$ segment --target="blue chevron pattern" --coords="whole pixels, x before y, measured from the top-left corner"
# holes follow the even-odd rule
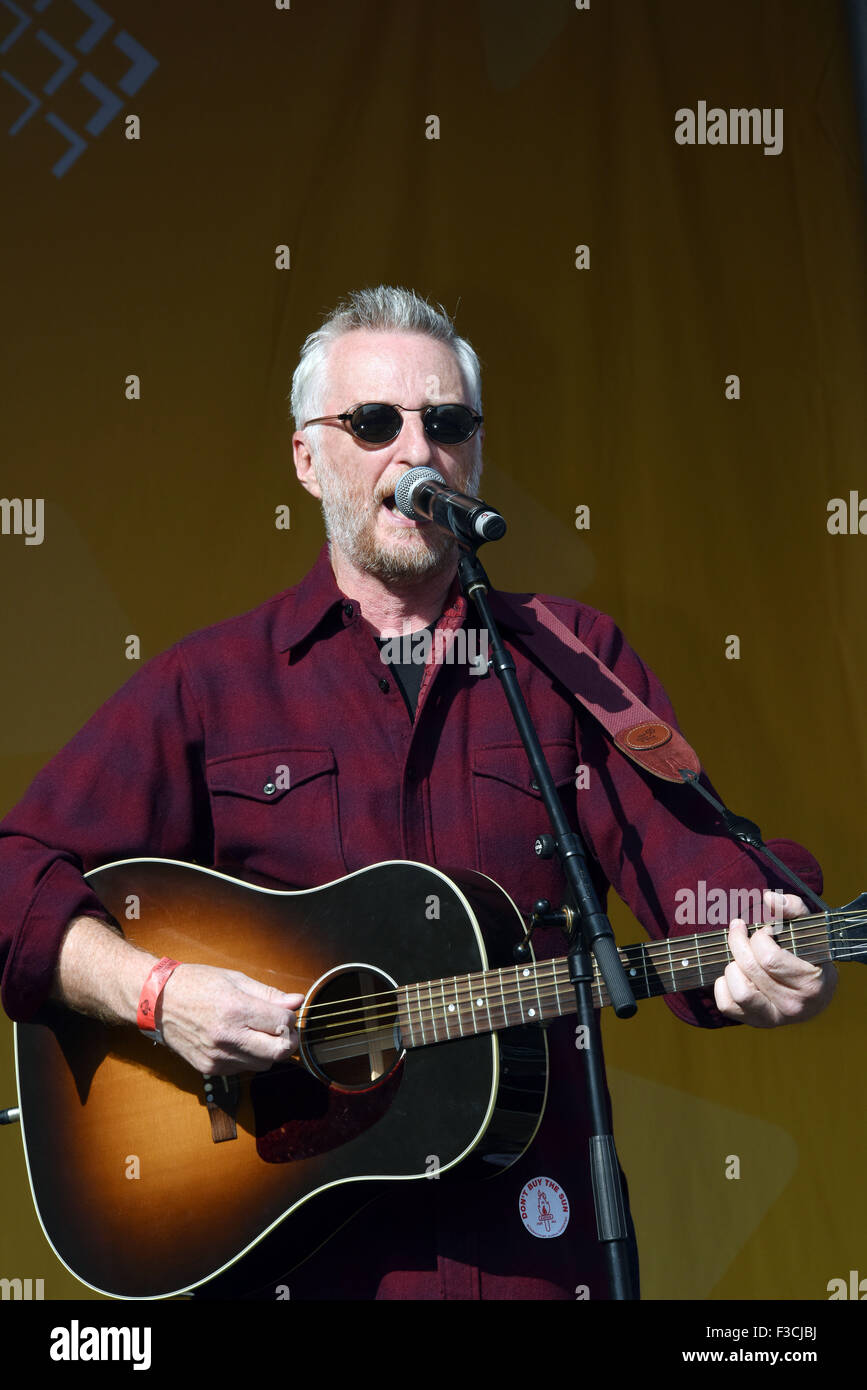
[[[37,113],[62,138],[65,148],[50,171],[56,178],[63,177],[89,146],[122,111],[130,98],[141,89],[159,65],[158,60],[124,29],[111,34],[110,43],[129,60],[129,67],[112,86],[82,64],[85,56],[93,54],[103,40],[108,40],[116,21],[94,0],[63,0],[64,8],[73,5],[82,15],[82,28],[72,52],[54,39],[46,28],[32,29],[34,16],[48,14],[44,23],[50,23],[51,9],[57,0],[33,0],[29,10],[11,0],[0,0],[0,51],[6,65],[0,68],[0,78],[22,97],[22,108],[7,130],[11,137],[18,135]],[[77,81],[95,100],[95,108],[82,131],[75,130],[55,111],[48,109],[49,101],[74,74]],[[25,36],[57,59],[57,66],[42,84],[41,92],[32,90],[15,72],[16,47]],[[2,28],[3,11],[8,13],[12,26],[5,34]]]

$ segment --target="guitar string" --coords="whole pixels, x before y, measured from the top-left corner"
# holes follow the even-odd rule
[[[636,944],[618,948],[621,955],[633,951],[645,953],[653,960],[658,957],[667,961],[670,949],[679,946],[681,955],[693,942],[701,963],[718,964],[723,960],[731,961],[732,957],[726,946],[727,933],[708,932],[686,937],[677,936],[658,941]],[[827,947],[828,933],[824,918],[818,916],[800,919],[787,919],[780,934],[785,934],[790,922],[802,924],[796,929],[797,945],[809,946],[820,944]],[[840,912],[835,919],[860,917],[862,924],[867,924],[867,913],[859,910],[846,914]],[[439,984],[440,980],[414,982],[398,988],[413,988]],[[351,998],[330,1001],[328,1005],[311,1007],[328,1008],[336,1004],[354,1002]],[[377,992],[363,997],[373,999],[393,992],[394,990]],[[458,979],[467,979],[471,975],[483,975],[485,971],[462,973]],[[749,930],[752,934],[761,927],[774,924],[751,924]],[[538,960],[534,962],[537,968],[550,964],[549,960]],[[819,928],[810,935],[814,923]],[[500,967],[510,971],[514,966]],[[703,950],[698,943],[705,941]],[[455,977],[442,977],[447,981]],[[566,957],[557,957],[561,962]],[[670,968],[666,967],[667,973],[671,973]],[[722,948],[718,955],[718,947]]]
[[[653,963],[657,959],[663,962],[669,961],[669,947],[680,946],[681,950],[673,954],[682,956],[692,938],[675,937],[666,942],[619,948],[622,955],[632,951],[645,952]],[[392,995],[395,989],[391,989],[366,995],[330,1001],[326,1004],[309,1006],[309,1010],[332,1010],[334,1005],[344,1003],[357,1007],[357,999],[362,998],[369,1000]],[[698,969],[706,964],[712,966],[721,964],[723,960],[731,963],[733,957],[724,949],[720,954],[696,951],[696,962],[692,969]],[[516,966],[507,966],[457,975],[458,980],[467,981],[510,972]],[[396,988],[409,990],[419,988],[427,989],[450,982],[456,977],[451,976],[427,981],[412,982]],[[827,950],[827,938],[824,931],[808,938],[801,934],[797,944],[802,947],[820,946]],[[674,967],[670,964],[663,964],[664,973],[671,975],[687,967]],[[534,964],[537,972],[552,964],[551,960],[535,960]],[[634,961],[627,955],[624,965],[634,968]],[[558,956],[558,961],[562,964],[567,958]],[[595,967],[597,979],[600,972]]]
[[[304,1032],[308,1041],[334,1041],[381,1031],[386,1023],[394,1023],[400,1008],[394,1001],[378,1010],[381,1017],[370,1020],[371,1010],[364,1007],[363,998],[355,1009],[343,1011],[347,1015],[364,1013],[370,1022],[369,1026],[342,1032],[329,1030],[326,1019],[319,1019]],[[559,1014],[560,986],[569,986],[571,982],[567,972],[563,972],[562,967],[566,962],[561,961],[555,968],[553,976],[537,978],[528,999],[536,998],[542,1008],[547,1003],[556,1003]],[[512,1005],[528,998],[527,987],[517,988],[511,985],[507,991],[500,990],[500,999],[489,1000],[486,996],[482,1016],[486,1013],[503,1014],[504,1018]],[[441,1023],[449,1024],[450,1014],[438,1004],[435,1008],[424,1007],[417,1011],[419,1026],[422,1026],[422,1017],[435,1028]],[[672,992],[660,978],[656,977],[650,984],[648,997],[659,997]],[[465,1005],[471,998],[479,994],[477,989],[466,993],[460,1003]],[[414,1032],[411,1002],[408,998],[409,1023]],[[473,1010],[470,1014],[470,1018],[479,1018],[479,1011]],[[521,1009],[522,1015],[534,1006],[528,1001],[528,1010]],[[462,1022],[464,1017],[462,1013],[456,1020]],[[595,983],[590,987],[599,989],[599,984]],[[567,1012],[572,1013],[576,1010],[570,1008]],[[486,1027],[481,1031],[490,1031]],[[346,1022],[355,1021],[347,1018]],[[690,986],[683,984],[681,988]]]
[[[337,1032],[316,1028],[310,1030],[314,1040],[320,1042],[338,1040],[382,1031],[387,1021],[393,1024],[397,1016],[397,1010],[393,1006],[389,1011],[387,1020],[383,1019],[377,1024],[359,1029]],[[568,986],[571,982],[566,975],[561,975],[560,979],[541,981],[538,989],[534,989],[532,997],[537,999],[543,1011],[543,1017],[555,1017],[544,1013],[546,1004],[556,1004],[558,1016],[564,1016],[560,1006],[560,984]],[[479,1011],[472,1011],[468,1017],[475,1020],[488,1014],[495,1016],[503,1015],[504,1025],[511,1007],[521,997],[520,992],[510,993],[505,1003],[501,1000],[486,1001],[485,1007]],[[439,1023],[449,1023],[449,1015],[440,1009],[432,1010],[424,1010],[425,1021],[436,1033]],[[647,997],[653,998],[672,993],[661,979],[655,979],[652,984]],[[496,1026],[489,1024],[479,1029],[474,1027],[475,1033],[496,1031]],[[566,1014],[576,1013],[575,1007],[568,1007]],[[411,1030],[415,1032],[411,1013],[409,1019]],[[451,1039],[452,1035],[446,1027],[446,1038]],[[460,1014],[458,1022],[463,1022],[466,1015]],[[435,1038],[435,1042],[447,1040],[442,1038]],[[605,1002],[610,1002],[605,992]]]
[[[397,987],[407,992],[417,989],[431,990],[449,984],[448,993],[466,1001],[484,988],[485,982],[490,981],[492,976],[508,977],[514,969],[522,967],[510,966],[489,971],[472,972],[457,977],[459,982],[457,991],[451,982],[455,977],[444,977],[440,980],[417,982]],[[391,999],[396,991],[392,989],[354,998],[350,997],[320,1005],[312,1004],[306,1010],[307,1015],[315,1015],[317,1022],[370,1007],[372,1001],[378,999]],[[688,967],[673,966],[669,959],[669,952],[679,945],[681,957],[688,943],[696,939],[677,937],[662,943],[656,942],[634,947],[620,948],[624,953],[632,950],[645,953],[651,966],[661,963],[663,973],[673,978]],[[712,968],[725,962],[730,964],[733,958],[725,947],[721,952],[696,951],[696,962],[689,967],[690,974],[703,973],[705,967]],[[826,951],[828,940],[823,919],[813,919],[822,923],[822,929],[810,936],[802,931],[796,933],[798,947],[805,948],[820,946]],[[566,957],[559,957],[556,962],[546,961],[535,961],[535,974],[528,977],[524,988],[534,989],[534,983],[544,983],[544,975],[539,973],[551,968],[560,969],[566,964]],[[594,966],[594,979],[590,988],[597,988],[602,982],[598,967]],[[642,969],[627,956],[623,966],[630,969]],[[341,1010],[334,1008],[338,1004],[348,1004],[349,1009]],[[516,989],[515,998],[521,998],[521,989]],[[807,925],[809,919],[801,919],[802,925]],[[474,975],[480,983],[473,984]],[[421,1010],[429,1013],[422,1004]],[[799,919],[789,919],[795,923]],[[852,913],[852,917],[860,914]]]
[[[481,1011],[482,1027],[478,1026],[479,1012],[450,1015],[440,1012],[426,1012],[423,1027],[420,1015],[416,1025],[410,1016],[407,1020],[414,1045],[417,1028],[421,1027],[422,1043],[454,1040],[453,1021],[459,1021],[460,1036],[465,1036],[464,1025],[472,1019],[472,1034],[487,1033],[508,1026],[519,1026],[519,1022],[527,1023],[527,1011],[522,1010],[521,1021],[513,1013],[510,1021],[511,1007],[515,1001],[510,999],[505,1006],[500,1002],[495,1001]],[[343,1027],[338,1031],[316,1025],[304,1033],[305,1041],[312,1046],[322,1045],[364,1036],[388,1037],[395,1024],[400,1022],[398,1011],[391,1009],[385,1017],[357,1029]],[[576,1014],[574,1004],[564,1011],[560,991],[548,986],[535,993],[539,1009],[539,1021]],[[670,992],[660,982],[648,992],[647,998],[663,997]],[[602,1007],[610,1003],[606,993],[602,1000]],[[425,1038],[428,1030],[434,1034],[432,1039]],[[548,1005],[555,1006],[550,1012]],[[485,1014],[490,1015],[486,1023]]]
[[[524,1000],[532,1007],[532,999],[539,989],[556,991],[571,984],[565,962],[562,957],[559,963],[543,962],[535,975],[524,983],[510,980],[512,967],[507,967],[505,975],[495,970],[479,977],[477,983],[469,976],[457,989],[449,982],[449,994],[462,1010],[477,996],[485,996],[487,1006],[500,1007],[500,1000],[488,997],[486,985],[490,983],[495,995],[506,996],[509,1004]],[[328,1021],[363,1012],[373,1016],[374,1027],[377,1027],[377,1011],[382,1018],[393,1016],[396,1009],[395,996],[402,991],[406,996],[407,1015],[412,1026],[414,1014],[421,1027],[423,1019],[446,1019],[449,1011],[438,1004],[430,1008],[424,1001],[416,1005],[410,994],[418,986],[408,985],[379,995],[361,996],[356,1000],[344,1000],[352,1007],[342,1010],[330,1010],[328,1005],[311,1006],[307,1012],[316,1015],[309,1026],[328,1025]],[[680,979],[677,990],[672,990],[658,972],[654,970],[652,980],[642,981],[648,989],[648,997],[655,997],[692,988],[702,987],[702,979],[697,967],[672,967],[665,965],[662,973],[674,981],[681,971],[690,978]],[[590,988],[604,997],[604,1002],[610,1002],[606,988],[597,969]],[[424,982],[424,989],[430,991],[445,984],[446,980]],[[377,998],[388,1001],[372,1010],[370,1001]],[[499,974],[501,978],[498,987],[491,979]],[[829,961],[823,951],[818,963]]]
[[[305,1033],[305,1041],[312,1046],[369,1036],[390,1037],[390,1032],[386,1030],[386,1022],[392,1026],[399,1021],[395,1013],[388,1020],[358,1029],[343,1029],[338,1032],[314,1029],[309,1036]],[[472,1035],[483,1035],[510,1026],[520,1026],[521,1020],[509,1018],[509,1010],[503,1008],[502,1003],[492,1003],[490,1008],[491,1020],[487,1021],[488,1008],[481,1009],[482,1021],[481,1027],[477,1026],[478,1012],[471,1015],[473,1021]],[[448,1023],[449,1016],[443,1014],[435,1015],[425,1014],[425,1027],[422,1031],[422,1042],[441,1042],[469,1036],[470,1032],[455,1033]],[[576,1012],[574,1004],[566,1010],[560,1009],[560,994],[550,989],[540,991],[541,1010],[538,1021],[543,1022],[556,1017],[574,1016]],[[661,997],[671,992],[662,988],[651,990],[647,998]],[[414,1041],[409,1043],[404,1031],[401,1042],[404,1047],[417,1045]],[[546,1004],[556,1004],[556,1012],[546,1013]],[[414,1036],[420,1024],[410,1029]],[[424,1031],[432,1033],[433,1037],[425,1038]],[[469,1020],[463,1015],[464,1025]],[[523,1022],[537,1021],[524,1018]],[[604,1003],[610,1003],[606,994]]]
[[[508,1023],[508,1011],[501,1002],[492,1002],[490,1010],[486,1007],[470,1016],[476,1021],[481,1013],[482,1027],[473,1026],[473,1036],[497,1031],[504,1026],[520,1026],[518,1020]],[[345,1029],[339,1032],[312,1030],[312,1037],[305,1033],[305,1041],[311,1045],[335,1042],[384,1033],[385,1024],[384,1020],[378,1026],[373,1025],[356,1029]],[[538,996],[542,1009],[540,1022],[556,1016],[574,1016],[576,1012],[574,1004],[565,1011],[560,1010],[560,993],[549,986],[540,991]],[[449,1015],[428,1013],[424,1016],[429,1029],[436,1035],[440,1024],[448,1023]],[[446,1028],[444,1036],[435,1036],[431,1041],[459,1040],[457,1035]],[[557,1014],[545,1015],[544,1005],[557,1003]],[[662,988],[657,991],[651,991],[649,998],[659,997],[671,992]],[[390,1023],[398,1021],[395,1014],[391,1015]],[[407,1046],[407,1039],[403,1037],[403,1045]],[[485,1018],[490,1011],[491,1021]],[[502,1023],[498,1020],[501,1014],[503,1019]],[[467,1036],[465,1032],[458,1036]]]

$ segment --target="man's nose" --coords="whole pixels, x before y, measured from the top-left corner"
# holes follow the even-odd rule
[[[395,443],[395,451],[392,462],[412,467],[431,463],[433,455],[432,444],[424,429],[422,414],[416,411],[402,412],[403,425]]]

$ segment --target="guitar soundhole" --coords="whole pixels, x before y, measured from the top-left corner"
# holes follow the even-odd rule
[[[367,1090],[377,1085],[394,1070],[402,1056],[398,1026],[396,983],[380,971],[367,965],[343,967],[325,976],[311,991],[301,1012],[299,1023],[301,1051],[309,1067],[330,1084],[344,1090]]]

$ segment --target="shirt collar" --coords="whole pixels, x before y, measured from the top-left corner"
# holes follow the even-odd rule
[[[314,566],[287,596],[274,630],[274,640],[279,651],[284,651],[297,645],[314,631],[336,605],[346,601],[336,583],[330,561],[328,545],[326,541],[321,548]]]
[[[321,548],[314,566],[288,595],[274,630],[274,638],[277,649],[282,652],[296,646],[313,633],[335,607],[348,601],[338,587],[332,570],[328,545],[326,541]],[[497,622],[515,631],[532,631],[532,626],[520,612],[521,601],[531,595],[505,594],[498,591],[491,595],[491,606]],[[458,578],[455,574],[443,611],[451,620],[450,625],[461,625],[467,611],[467,602],[461,592]]]

